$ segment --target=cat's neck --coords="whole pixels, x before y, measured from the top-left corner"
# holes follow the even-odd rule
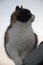
[[[19,22],[21,21],[16,21],[15,24],[12,24],[13,28],[14,27],[26,28],[31,27],[31,23],[28,21],[27,23]]]

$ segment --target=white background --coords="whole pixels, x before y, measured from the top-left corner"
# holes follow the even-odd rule
[[[4,35],[7,28],[10,23],[10,18],[11,14],[15,9],[15,8],[18,4],[19,6],[23,5],[24,9],[25,8],[31,9],[30,10],[35,16],[35,20],[32,25],[34,32],[38,35],[38,39],[40,43],[43,39],[43,0],[0,0],[0,65],[14,65],[13,61],[8,58],[5,52],[4,47]]]

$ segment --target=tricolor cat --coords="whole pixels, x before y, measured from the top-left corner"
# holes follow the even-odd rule
[[[27,55],[28,54],[35,48],[37,47],[37,45],[38,41],[37,36],[33,31],[32,26],[32,22],[34,21],[35,17],[36,16],[32,14],[31,11],[22,7],[16,6],[16,8],[14,12],[12,13],[11,18],[11,22],[8,28],[7,29],[6,33],[5,31],[5,36],[4,40],[5,42],[4,43],[5,49],[8,55],[15,63],[15,65],[21,65],[24,63],[22,61]]]

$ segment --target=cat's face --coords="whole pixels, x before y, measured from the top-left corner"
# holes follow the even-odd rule
[[[28,21],[33,22],[35,18],[35,17],[31,12],[30,10],[22,8],[23,7],[19,8],[17,5],[16,10],[17,12],[18,10],[17,20],[23,23],[28,22]]]

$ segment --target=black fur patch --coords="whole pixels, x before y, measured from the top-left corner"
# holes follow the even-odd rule
[[[26,22],[30,19],[32,15],[30,11],[31,10],[21,8],[20,10],[19,8],[19,13],[17,17],[17,20],[22,22]]]
[[[36,48],[38,43],[38,39],[36,33],[34,33],[35,37],[35,43],[33,47],[34,50]]]

